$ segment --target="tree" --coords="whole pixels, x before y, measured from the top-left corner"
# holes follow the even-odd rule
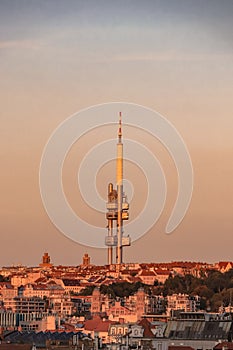
[[[96,286],[90,286],[86,287],[87,288],[81,290],[79,293],[79,295],[85,296],[92,295],[93,291],[95,287]]]
[[[205,281],[206,286],[210,289],[215,293],[218,293],[222,291],[227,285],[227,281],[225,277],[221,272],[217,271],[210,271]]]
[[[0,276],[0,282],[9,282],[9,277],[5,277],[1,275]]]
[[[124,281],[119,283],[114,283],[108,286],[106,286],[102,285],[100,289],[101,293],[111,295],[113,298],[118,297],[122,298],[123,297],[127,297],[136,293],[139,288],[143,287],[146,290],[144,291],[150,293],[150,288],[149,288],[141,283],[142,282],[130,283],[126,281]]]
[[[217,312],[219,311],[219,307],[222,306],[222,297],[221,293],[215,293],[210,300],[210,303],[211,311]]]
[[[195,289],[194,288],[193,295],[197,295],[206,300],[211,298],[213,296],[214,292],[205,285],[201,285],[199,287],[198,285]]]
[[[164,296],[175,294],[182,293],[182,294],[186,292],[186,286],[185,288],[184,278],[180,276],[176,275],[177,276],[169,276],[169,278],[165,281],[164,286],[164,290],[163,292]]]

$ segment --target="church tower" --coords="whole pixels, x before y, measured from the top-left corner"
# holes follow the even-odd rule
[[[136,294],[136,309],[137,319],[139,320],[145,312],[145,293],[143,288],[139,288]]]
[[[91,313],[92,315],[96,315],[100,314],[101,310],[101,294],[99,288],[95,288],[93,291],[92,295],[91,306]]]

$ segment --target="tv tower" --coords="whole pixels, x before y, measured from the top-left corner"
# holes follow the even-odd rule
[[[118,136],[117,151],[116,178],[116,190],[111,182],[108,186],[108,201],[106,206],[107,210],[106,217],[108,221],[108,235],[106,236],[105,243],[108,248],[108,263],[109,265],[113,264],[113,248],[116,247],[116,258],[115,260],[117,265],[122,264],[123,260],[123,247],[131,244],[129,235],[127,236],[123,236],[123,221],[128,220],[129,216],[128,209],[129,211],[129,205],[127,201],[127,197],[123,190],[123,154],[122,131],[122,117],[120,111],[119,116]]]

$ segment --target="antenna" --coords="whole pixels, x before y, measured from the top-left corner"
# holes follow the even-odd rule
[[[119,142],[121,142],[122,132],[122,115],[120,111],[119,113],[119,121],[118,136]]]

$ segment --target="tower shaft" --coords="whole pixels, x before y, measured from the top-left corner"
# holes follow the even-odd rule
[[[120,111],[119,118],[118,140],[117,147],[117,167],[116,171],[117,191],[117,200],[118,204],[117,221],[117,250],[116,255],[117,259],[116,263],[121,265],[122,261],[122,242],[123,228],[122,213],[123,191],[123,146],[122,139],[121,118],[121,113]]]
[[[108,264],[111,265],[113,264],[113,248],[112,246],[108,246]],[[108,220],[108,236],[112,238],[113,236],[113,221],[110,217]],[[108,186],[108,197],[112,194],[113,190],[113,185],[111,182]]]
[[[112,265],[113,263],[113,248],[114,247],[110,246],[108,248],[108,265]],[[109,237],[113,237],[113,220],[109,219],[108,222]]]
[[[105,243],[108,248],[108,264],[111,265],[113,264],[113,248],[115,248],[116,256],[116,264],[119,272],[120,270],[120,266],[123,261],[123,247],[131,245],[129,234],[127,237],[123,236],[123,220],[128,220],[129,216],[128,212],[129,208],[129,205],[127,201],[127,197],[123,190],[123,146],[122,139],[121,116],[121,112],[119,116],[118,139],[117,145],[116,168],[116,189],[113,188],[113,184],[109,182],[108,189],[108,201],[106,206],[107,210],[106,217],[108,221],[108,234],[105,238]]]

